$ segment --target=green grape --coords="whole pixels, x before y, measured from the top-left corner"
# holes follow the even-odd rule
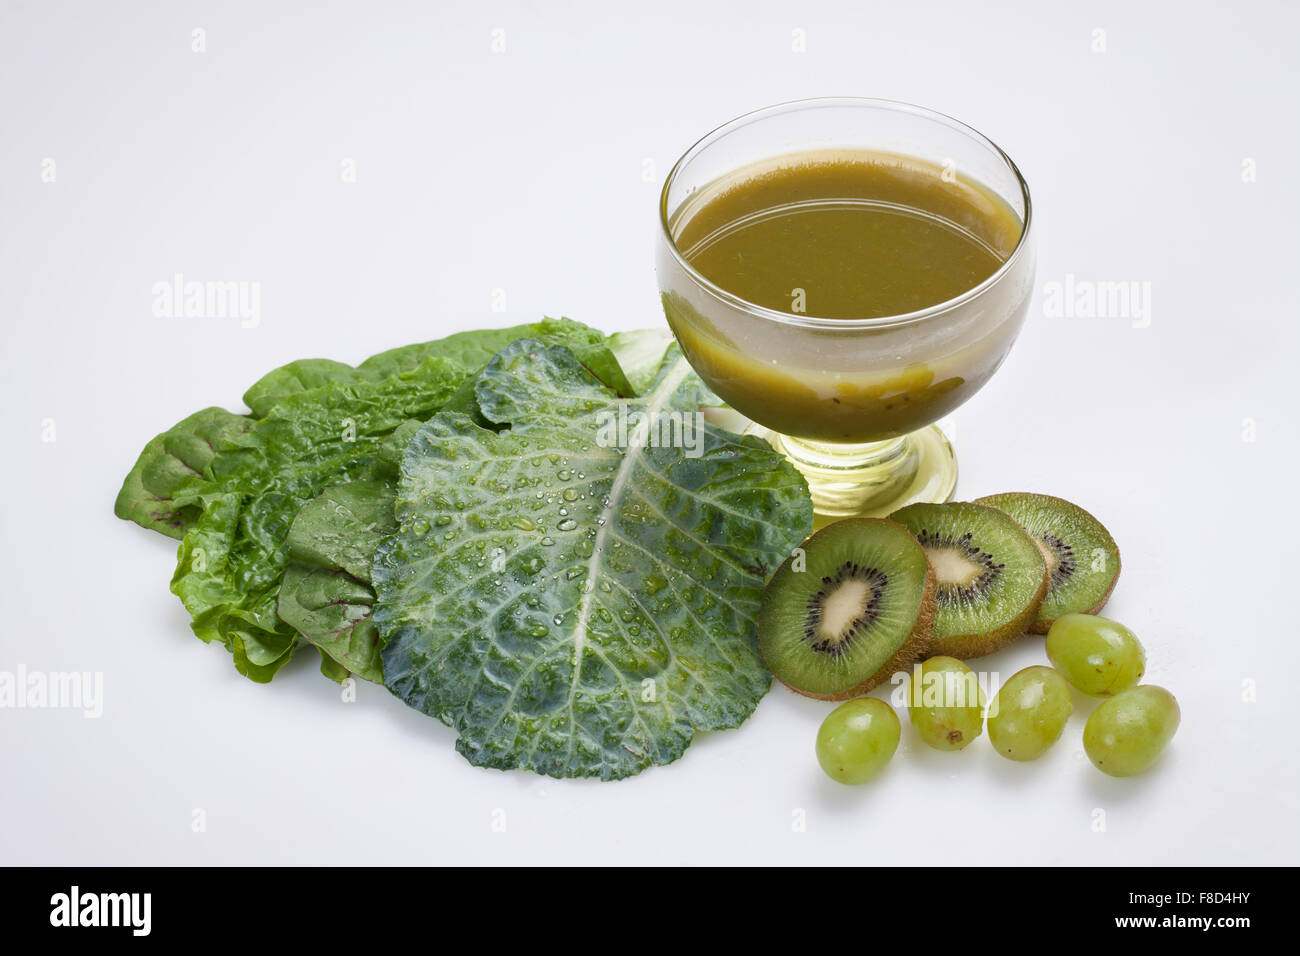
[[[1180,723],[1180,709],[1174,696],[1164,689],[1153,685],[1141,685],[1122,692],[1100,704],[1086,722],[1083,739],[1085,750],[1095,767],[1112,776],[1122,777],[1140,773],[1152,765],[1172,738]]]
[[[1073,709],[1070,691],[1065,679],[1056,671],[1046,666],[1031,666],[1016,673],[1002,685],[989,708],[987,723],[990,741],[1000,755],[1016,761],[1028,761],[1036,759],[1048,750],[1060,736]]]
[[[922,740],[935,749],[950,751],[962,750],[982,733],[984,696],[973,671],[960,661],[952,657],[938,656],[925,661],[914,673],[908,700],[909,718]]]
[[[900,738],[900,722],[894,710],[884,701],[873,698],[858,698],[840,705],[826,717],[819,730],[816,742],[816,754],[821,767],[832,779],[845,784],[861,784],[875,777],[891,759],[898,746]]]
[[[1046,639],[1046,652],[1053,666],[1063,674],[1068,681],[1085,694],[1100,697],[1109,697],[1137,684],[1144,674],[1145,654],[1143,647],[1130,629],[1114,621],[1088,614],[1066,614],[1052,624]]]

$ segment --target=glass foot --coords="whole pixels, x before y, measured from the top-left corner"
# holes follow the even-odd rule
[[[957,460],[949,440],[937,426],[932,425],[902,437],[879,442],[848,445],[805,441],[776,433],[757,425],[751,425],[748,432],[762,436],[785,454],[807,479],[816,514],[816,528],[838,518],[856,515],[883,517],[913,502],[948,502],[956,489]]]
[[[818,529],[836,519],[856,515],[883,518],[901,507],[918,502],[940,503],[951,500],[956,487],[958,471],[955,452],[942,430],[934,424],[899,438],[874,443],[848,444],[810,442],[786,436],[757,424],[729,407],[704,408],[705,419],[730,431],[762,437],[785,455],[807,479],[815,509],[814,527]]]

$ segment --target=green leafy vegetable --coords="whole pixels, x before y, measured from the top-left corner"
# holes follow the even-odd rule
[[[397,524],[393,514],[394,490],[392,482],[381,480],[359,480],[330,488],[304,506],[293,520],[286,543],[286,553],[295,562],[315,567],[336,568],[364,581],[369,581],[371,565],[379,540],[396,530]]]
[[[478,418],[461,410],[440,412],[418,431],[405,455],[397,499],[399,530],[380,544],[373,569],[385,684],[408,704],[449,724],[458,732],[457,748],[474,764],[504,769],[525,768],[553,776],[620,778],[678,758],[698,731],[735,727],[748,717],[771,683],[757,650],[754,622],[763,580],[809,532],[813,510],[802,477],[768,444],[696,422],[703,387],[673,347],[643,398],[624,401],[595,379],[570,350],[524,339],[505,348],[476,380]],[[679,447],[607,440],[621,415],[678,424]]]
[[[526,334],[569,345],[593,371],[616,388],[631,389],[601,332],[567,319],[548,319],[512,329],[477,330],[377,354],[355,368],[321,358],[290,363],[261,378],[246,394],[252,418],[212,408],[191,416],[149,443],[125,481],[114,508],[119,516],[182,540],[172,587],[193,616],[192,628],[203,641],[219,641],[231,650],[237,669],[254,680],[267,681],[291,658],[300,635],[277,615],[278,595],[288,560],[283,545],[296,511],[329,486],[374,476],[372,466],[385,438],[404,420],[430,416],[503,345]],[[324,672],[340,680],[357,650],[343,650],[321,630],[332,605],[312,605],[323,598],[326,575],[293,572],[294,595],[284,606],[322,652]],[[352,595],[367,582],[350,575],[333,583]]]
[[[375,598],[371,584],[371,564],[380,540],[398,527],[393,512],[400,455],[420,422],[408,422],[381,446],[376,471],[382,478],[358,481],[331,488],[304,506],[293,521],[285,544],[289,558],[278,600],[277,615],[340,669],[326,672],[340,681],[350,674],[381,683],[382,679],[378,633],[371,618]],[[640,388],[649,386],[672,339],[666,329],[617,334],[607,340],[616,365],[601,357],[586,329],[566,320],[548,320],[528,329],[552,342],[557,340],[582,353],[585,366],[617,391],[634,388],[628,378],[636,374]],[[444,411],[458,410],[473,415],[483,427],[494,427],[480,416],[475,392],[476,377],[470,376],[443,407]],[[479,338],[475,345],[451,350],[470,362],[480,357],[473,349],[517,333],[515,328]],[[465,334],[445,341],[465,340]]]
[[[394,503],[399,449],[404,450],[420,423],[408,421],[382,444],[370,469],[375,476],[328,489],[297,512],[284,545],[289,561],[279,593],[277,615],[337,666],[333,672],[323,667],[328,676],[340,681],[351,674],[376,682],[383,681],[377,632],[371,619],[374,601],[370,575],[374,554],[382,537],[395,531]]]
[[[666,327],[613,333],[609,336],[608,345],[624,371],[635,394],[642,394],[650,387],[659,371],[664,355],[673,342],[672,334]]]
[[[117,496],[117,515],[181,540],[172,588],[191,613],[196,635],[228,647],[240,673],[268,682],[304,643],[315,647],[327,677],[380,680],[407,703],[455,727],[459,750],[474,764],[564,776],[621,778],[680,757],[697,732],[736,726],[748,717],[771,683],[757,651],[754,621],[763,580],[809,531],[812,509],[802,477],[768,444],[703,423],[698,408],[717,403],[662,331],[604,335],[567,319],[470,332],[377,354],[356,366],[310,358],[277,368],[246,391],[250,417],[210,407],[184,420],[148,443]]]
[[[541,322],[507,328],[475,330],[457,333],[439,340],[400,347],[376,354],[355,367],[325,359],[299,360],[273,370],[249,388],[243,397],[255,418],[265,417],[275,405],[288,396],[333,384],[350,384],[373,382],[411,370],[429,358],[437,357],[458,364],[471,371],[481,368],[500,349],[522,337],[540,338],[570,347],[605,381],[617,390],[630,389],[601,332],[567,318],[545,318]]]
[[[126,478],[115,502],[115,515],[174,538],[182,538],[202,510],[195,504],[176,504],[175,496],[193,488],[196,482],[204,480],[208,467],[223,442],[247,431],[253,424],[252,419],[212,406],[191,415],[149,442]]]
[[[322,671],[335,680],[342,681],[351,674],[376,683],[382,682],[382,667],[378,652],[379,646],[378,634],[371,619],[375,595],[369,584],[341,570],[292,564],[286,568],[277,604],[280,616],[310,643],[319,649],[324,658],[336,666]]]
[[[210,464],[211,480],[194,494],[204,509],[182,541],[172,587],[192,615],[192,629],[204,642],[221,641],[233,654],[237,670],[254,680],[267,681],[292,657],[297,634],[275,613],[279,587],[287,561],[283,547],[291,522],[300,508],[328,486],[362,477],[384,439],[407,419],[428,417],[453,393],[467,373],[461,365],[442,359],[428,359],[411,371],[372,383],[336,383],[286,397],[250,430],[230,441]]]
[[[608,340],[608,346],[626,375],[633,390],[632,394],[642,394],[648,389],[659,372],[661,364],[668,349],[674,342],[671,332],[666,327],[613,333]],[[700,380],[698,386],[699,406],[706,408],[717,408],[726,404]]]
[[[293,361],[268,373],[251,386],[244,394],[243,400],[250,409],[253,417],[259,419],[267,416],[276,405],[289,396],[322,388],[332,384],[349,384],[361,379],[356,369],[343,363],[326,359],[313,358]]]

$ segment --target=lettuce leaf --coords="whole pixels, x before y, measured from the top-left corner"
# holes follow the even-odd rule
[[[248,389],[243,398],[255,418],[263,418],[282,400],[292,395],[334,384],[352,384],[376,381],[411,370],[429,358],[438,357],[458,364],[469,370],[478,370],[509,343],[523,337],[541,338],[568,346],[594,366],[597,375],[617,390],[630,387],[606,345],[604,333],[569,319],[548,317],[536,323],[500,329],[482,329],[457,333],[439,340],[400,347],[376,354],[355,367],[325,359],[307,359],[295,361],[270,372]]]
[[[115,501],[115,515],[174,538],[182,538],[202,510],[195,504],[177,504],[175,498],[206,479],[207,470],[224,441],[242,434],[252,427],[253,419],[212,406],[186,418],[148,443],[124,481]]]
[[[276,607],[281,580],[288,561],[283,545],[297,511],[327,487],[364,477],[384,440],[407,419],[428,417],[454,393],[470,370],[443,358],[430,358],[408,371],[373,382],[335,383],[284,397],[248,431],[230,440],[208,466],[210,479],[177,500],[182,505],[201,505],[202,511],[182,541],[172,588],[192,615],[192,630],[205,642],[219,641],[231,651],[237,669],[254,681],[267,681],[290,659],[298,634],[278,617]]]
[[[394,506],[399,457],[421,423],[408,421],[380,446],[370,477],[330,488],[301,508],[290,527],[285,546],[289,561],[278,597],[277,615],[337,667],[323,671],[339,681],[351,674],[375,682],[383,682],[378,633],[371,619],[374,602],[370,571],[380,540],[397,529]]]
[[[697,732],[737,726],[749,716],[771,683],[756,646],[755,619],[764,578],[803,540],[811,527],[812,508],[804,480],[783,457],[762,441],[699,424],[698,457],[680,447],[618,446],[600,436],[619,411],[695,423],[695,413],[706,392],[675,347],[669,350],[643,398],[626,400],[594,378],[570,350],[524,339],[505,348],[475,380],[477,416],[458,410],[440,412],[418,431],[405,454],[397,496],[398,531],[380,543],[372,573],[385,684],[400,699],[456,729],[458,750],[474,764],[503,769],[522,768],[557,777],[621,778],[679,758]]]

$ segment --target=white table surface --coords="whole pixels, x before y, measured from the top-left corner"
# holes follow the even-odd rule
[[[727,3],[5,3],[0,21],[0,305],[4,334],[0,577],[8,610],[0,638],[0,669],[103,672],[103,717],[65,710],[0,709],[0,863],[755,863],[976,864],[1296,863],[1299,838],[1294,692],[1297,588],[1292,579],[1299,330],[1293,293],[1297,247],[1296,5],[1285,3]],[[909,731],[885,778],[861,790],[836,786],[816,767],[812,740],[827,706],[775,688],[744,728],[699,740],[678,763],[614,785],[476,770],[454,752],[451,732],[372,685],[347,705],[306,656],[266,687],[237,676],[224,649],[199,644],[168,587],[175,545],[112,517],[114,493],[145,440],[191,411],[216,402],[238,410],[242,389],[271,367],[310,354],[352,361],[391,346],[560,312],[613,331],[660,323],[652,258],[657,189],[675,157],[699,135],[734,115],[772,102],[830,94],[879,96],[924,104],[971,122],[1015,156],[1034,190],[1040,263],[1030,320],[1004,371],[953,417],[963,497],[1026,487],[1073,498],[1103,518],[1121,545],[1125,568],[1109,611],[1138,631],[1149,653],[1148,676],[1182,701],[1183,726],[1156,771],[1127,781],[1102,777],[1082,755],[1083,700],[1055,751],[1029,766],[999,759],[984,739],[956,756],[927,751]],[[150,287],[173,276],[260,282],[261,323],[154,317]],[[1151,282],[1152,320],[1049,318],[1041,303],[1046,283],[1076,280]],[[980,665],[1003,676],[1044,659],[1041,639],[1028,638]],[[194,28],[205,30],[206,52],[192,51]]]

